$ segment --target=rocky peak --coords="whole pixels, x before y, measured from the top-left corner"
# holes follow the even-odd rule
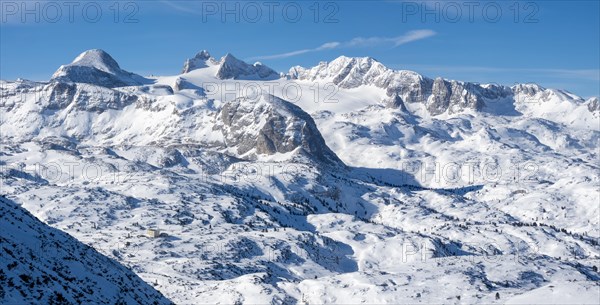
[[[219,62],[219,68],[215,76],[220,79],[235,79],[258,80],[276,79],[280,77],[279,73],[264,65],[258,62],[252,65],[238,59],[228,52]]]
[[[512,89],[515,94],[524,94],[530,96],[532,96],[536,94],[545,90],[547,90],[546,89],[536,84],[517,84],[513,86],[512,85]]]
[[[196,54],[195,58],[200,59],[207,60],[211,58],[210,54],[207,50],[203,50]]]
[[[335,84],[343,88],[354,88],[363,85],[368,85],[376,82],[377,78],[392,70],[387,68],[382,64],[373,58],[369,57],[351,57],[341,56],[330,62],[321,62],[315,67],[308,69],[298,66],[292,68],[288,73],[288,78],[292,79],[309,80],[317,80],[322,79],[330,80]]]
[[[288,78],[313,81],[318,80],[330,81],[342,88],[356,88],[362,86],[374,86],[385,89],[389,98],[384,101],[385,105],[389,107],[397,106],[404,107],[405,103],[424,103],[431,115],[437,115],[445,112],[454,113],[467,109],[479,110],[484,106],[484,98],[497,98],[507,94],[506,90],[501,90],[495,87],[484,88],[478,84],[464,82],[445,80],[441,78],[431,79],[412,71],[404,70],[392,70],[371,57],[351,57],[341,56],[330,62],[323,62],[313,68],[307,69],[300,67],[293,67],[288,74]]]
[[[213,59],[207,50],[203,50],[199,52],[194,56],[194,57],[185,61],[183,71],[182,69],[182,74],[187,73],[191,71],[209,66],[209,64],[217,64],[217,63],[214,58]]]

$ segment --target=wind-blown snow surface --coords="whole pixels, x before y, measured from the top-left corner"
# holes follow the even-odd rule
[[[7,305],[35,304],[173,304],[132,272],[88,246],[83,244],[67,234],[44,224],[13,202],[0,196],[0,219],[2,226],[0,233],[0,244],[2,248],[0,252],[0,303]]]
[[[42,220],[123,263],[177,304],[216,303],[461,303],[597,303],[600,293],[598,268],[600,228],[598,158],[600,119],[597,99],[584,100],[570,93],[529,84],[506,87],[427,78],[411,71],[393,71],[371,58],[342,58],[308,69],[297,67],[278,77],[262,64],[248,65],[229,55],[217,60],[204,51],[186,62],[182,75],[153,78],[152,84],[119,86],[56,79],[46,84],[26,81],[1,82],[3,192]],[[159,228],[164,235],[154,239],[143,236],[147,228]],[[551,295],[575,297],[549,299]]]

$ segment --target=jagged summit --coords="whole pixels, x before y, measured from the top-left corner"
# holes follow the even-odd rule
[[[486,101],[502,99],[517,101],[547,101],[554,95],[561,99],[578,100],[579,97],[560,90],[547,89],[535,84],[519,84],[511,87],[494,84],[483,84],[450,80],[439,77],[432,79],[413,71],[391,69],[371,57],[353,57],[341,56],[329,62],[320,62],[317,66],[310,68],[297,66],[290,69],[287,75],[289,79],[332,82],[341,88],[350,89],[365,86],[374,86],[385,90],[389,98],[386,103],[389,106],[416,103],[424,104],[430,115],[439,115],[445,113],[453,114],[468,110],[480,111],[486,107]],[[596,108],[594,103],[589,103],[591,111]]]
[[[532,95],[545,90],[547,89],[535,83],[524,83],[522,84],[516,84],[511,87],[514,92],[527,94]]]
[[[203,50],[196,54],[195,58],[208,59],[211,57],[209,52],[207,50]]]
[[[183,67],[182,74],[184,74],[192,71],[198,69],[206,67],[210,64],[217,64],[217,63],[214,58],[212,58],[210,54],[207,50],[203,50],[199,52],[194,56],[195,57],[186,60]]]
[[[82,53],[70,64],[61,66],[52,76],[51,81],[81,83],[87,83],[110,88],[128,86],[136,86],[150,83],[151,81],[141,76],[121,69],[117,62],[105,51],[98,49],[92,49]]]
[[[317,66],[310,68],[306,68],[299,66],[293,67],[288,73],[288,79],[309,80],[313,81],[322,79],[326,79],[331,81],[342,88],[355,88],[364,85],[374,85],[380,87],[387,87],[396,81],[416,82],[424,77],[415,72],[402,70],[398,71],[388,68],[372,57],[353,57],[341,56],[329,62],[320,62]]]
[[[249,64],[237,58],[230,53],[228,53],[219,60],[214,59],[207,50],[202,50],[191,59],[187,59],[182,70],[182,74],[188,73],[194,70],[205,68],[211,66],[219,66],[215,76],[220,79],[253,80],[269,80],[278,78],[281,76],[277,72],[259,62],[253,64]]]
[[[224,57],[222,57],[219,63],[220,67],[216,75],[219,79],[247,79],[254,80],[276,79],[280,77],[279,73],[264,65],[258,62],[252,65],[238,59],[228,52]]]

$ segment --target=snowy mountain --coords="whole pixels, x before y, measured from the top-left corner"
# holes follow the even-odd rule
[[[261,64],[250,65],[228,54],[217,61],[204,50],[185,62],[183,74],[157,77],[133,85],[115,86],[126,74],[102,51],[87,51],[100,55],[74,61],[117,78],[106,81],[103,75],[38,82],[22,80],[0,82],[2,192],[49,225],[66,232],[126,266],[177,304],[209,303],[541,303],[551,296],[556,303],[596,303],[600,293],[598,269],[600,228],[598,148],[600,144],[600,112],[597,98],[583,99],[568,92],[525,83],[511,87],[424,77],[416,72],[390,69],[371,58],[339,58],[312,68],[295,67],[281,75]],[[144,236],[148,228],[162,231],[157,239]]]
[[[232,54],[227,54],[219,61],[219,69],[216,76],[220,79],[253,79],[266,80],[279,78],[279,73],[278,73],[266,66],[265,66],[258,62],[250,65],[236,58]]]
[[[2,304],[74,304],[78,303],[93,304],[173,304],[132,272],[88,246],[83,244],[67,234],[44,224],[10,200],[0,197],[0,214],[2,226],[0,233],[0,243],[2,247],[0,254],[0,300]]]
[[[61,82],[86,83],[112,88],[114,87],[133,86],[149,83],[149,80],[135,74],[122,70],[114,59],[103,50],[94,49],[86,51],[81,54],[70,64],[61,66],[52,76],[51,81]]]
[[[217,66],[218,69],[215,75],[218,78],[222,80],[227,79],[266,80],[279,78],[280,74],[258,62],[252,65],[246,63],[236,58],[231,54],[227,54],[218,61],[211,57],[208,51],[204,50],[196,54],[195,58],[188,59],[184,64],[182,74],[188,73],[194,70],[204,68],[211,66]]]
[[[500,99],[506,99],[516,101],[525,99],[546,101],[558,95],[558,99],[581,103],[583,99],[559,90],[546,89],[536,85],[517,85],[509,87],[492,84],[483,84],[470,83],[440,78],[432,79],[423,76],[411,71],[402,70],[398,71],[387,68],[371,57],[353,58],[342,56],[330,62],[321,62],[318,66],[308,69],[298,66],[291,68],[287,75],[290,79],[314,81],[328,81],[342,88],[350,89],[365,86],[374,86],[385,89],[388,96],[392,96],[400,100],[404,103],[421,103],[425,105],[429,114],[434,115],[459,113],[469,109],[474,110],[482,110],[488,103],[492,103]],[[590,112],[595,112],[594,108],[590,108]]]

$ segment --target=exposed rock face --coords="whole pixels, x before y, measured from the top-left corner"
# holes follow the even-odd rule
[[[431,94],[433,81],[430,79],[422,77],[418,77],[413,79],[403,79],[395,85],[391,85],[386,87],[388,95],[395,93],[403,97],[404,100],[408,103],[424,103],[427,99],[430,94]]]
[[[450,99],[452,94],[451,87],[444,80],[440,78],[436,78],[433,84],[432,90],[432,94],[428,100],[427,107],[428,111],[432,114],[440,114],[446,111],[450,104]]]
[[[482,108],[483,102],[479,95],[481,88],[473,84],[454,81],[447,81],[440,78],[437,78],[434,82],[429,100],[428,101],[428,110],[433,115],[437,115],[443,113],[448,110],[451,113],[459,112],[465,109],[469,109],[478,110]]]
[[[174,88],[177,91],[189,89],[190,90],[195,90],[196,94],[203,95],[205,90],[201,87],[194,84],[190,82],[184,78],[178,77],[176,80]]]
[[[407,111],[407,109],[404,103],[404,102],[400,96],[396,94],[392,95],[394,96],[388,98],[383,101],[383,103],[386,107],[395,109],[399,109],[403,111]]]
[[[533,96],[545,90],[544,89],[544,88],[536,84],[518,84],[512,87],[512,91],[516,94],[523,94],[529,96]]]
[[[587,105],[589,111],[592,112],[600,111],[600,103],[598,97],[594,97],[592,98],[591,98],[586,101]]]
[[[326,145],[312,118],[300,108],[288,102],[268,94],[264,94],[257,99],[239,98],[224,105],[217,117],[220,121],[216,128],[222,130],[226,147],[236,147],[238,154],[243,155],[252,151],[257,154],[289,153],[298,149],[307,156],[323,164],[342,164],[336,155]]]
[[[0,253],[0,303],[5,304],[119,304],[173,304],[170,301],[131,271],[67,234],[44,224],[15,203],[0,196],[0,222],[2,226],[0,233],[0,242],[2,246]]]
[[[172,148],[167,148],[159,159],[158,161],[158,165],[162,167],[172,167],[182,163],[183,162],[185,162],[185,158],[178,149]]]
[[[52,76],[51,81],[61,82],[87,83],[110,88],[128,86],[134,86],[151,83],[151,81],[139,75],[122,70],[114,59],[103,50],[95,49],[80,54],[71,64],[61,66]]]
[[[60,83],[51,83],[47,85],[43,93],[47,104],[46,109],[53,110],[63,109],[72,104],[76,109],[81,110],[98,112],[102,112],[109,109],[121,109],[130,104],[137,102],[139,98],[137,95],[129,94],[99,86],[84,84],[75,84],[58,82]]]
[[[246,63],[236,58],[232,54],[227,54],[220,60],[219,64],[220,66],[215,76],[220,79],[250,79],[248,80],[259,79],[263,80],[270,79],[276,79],[280,77],[279,74],[270,68],[260,63],[256,63],[252,65]]]

